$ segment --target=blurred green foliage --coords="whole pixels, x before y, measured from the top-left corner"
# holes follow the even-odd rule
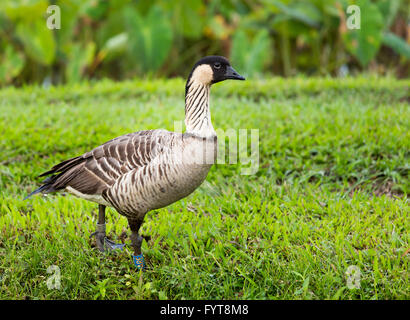
[[[404,0],[313,0],[309,1],[297,0],[189,0],[151,0],[147,1],[123,0],[2,0],[0,4],[0,84],[11,84],[20,85],[28,82],[49,83],[77,82],[85,78],[105,78],[121,79],[148,74],[156,76],[168,76],[186,75],[195,60],[204,55],[217,54],[229,57],[236,68],[247,76],[269,73],[291,76],[297,73],[336,75],[371,69],[379,73],[385,73],[391,70],[401,77],[408,76],[410,67],[410,50],[409,3]],[[346,8],[352,4],[359,5],[361,14],[361,29],[348,29],[346,23],[349,17]],[[53,14],[46,10],[51,5],[59,6],[61,14],[61,29],[48,29],[46,22]]]

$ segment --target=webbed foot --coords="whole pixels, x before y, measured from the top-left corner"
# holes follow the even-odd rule
[[[105,224],[97,224],[97,230],[89,236],[91,237],[95,236],[96,240],[96,245],[100,252],[104,252],[108,250],[110,251],[113,250],[119,250],[117,249],[123,250],[125,244],[118,244],[114,242],[106,237]]]

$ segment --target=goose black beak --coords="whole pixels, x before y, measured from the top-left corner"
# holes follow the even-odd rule
[[[225,73],[225,78],[228,79],[241,80],[245,80],[245,77],[244,77],[239,74],[230,66],[228,66]]]

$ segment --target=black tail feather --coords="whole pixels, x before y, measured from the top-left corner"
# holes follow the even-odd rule
[[[66,160],[56,165],[50,170],[45,172],[37,177],[43,177],[47,175],[51,175],[43,181],[41,186],[32,192],[23,199],[25,200],[36,194],[41,193],[49,193],[64,189],[64,187],[60,186],[55,186],[57,181],[57,185],[61,183],[56,180],[69,170],[85,160],[82,156]]]
[[[23,199],[24,200],[25,200],[36,194],[44,192],[47,192],[47,188],[48,190],[49,185],[43,185],[41,186],[32,192]]]
[[[45,172],[38,176],[40,177],[47,176],[47,175],[56,173],[60,172],[65,171],[71,168],[84,160],[84,158],[80,157],[76,157],[64,161],[54,166],[48,171]]]

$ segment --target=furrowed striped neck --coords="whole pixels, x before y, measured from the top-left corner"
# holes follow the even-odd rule
[[[193,134],[204,137],[215,136],[216,134],[212,124],[209,106],[210,90],[210,85],[201,84],[194,81],[192,81],[187,84],[186,90],[185,103],[185,123],[187,132]]]

